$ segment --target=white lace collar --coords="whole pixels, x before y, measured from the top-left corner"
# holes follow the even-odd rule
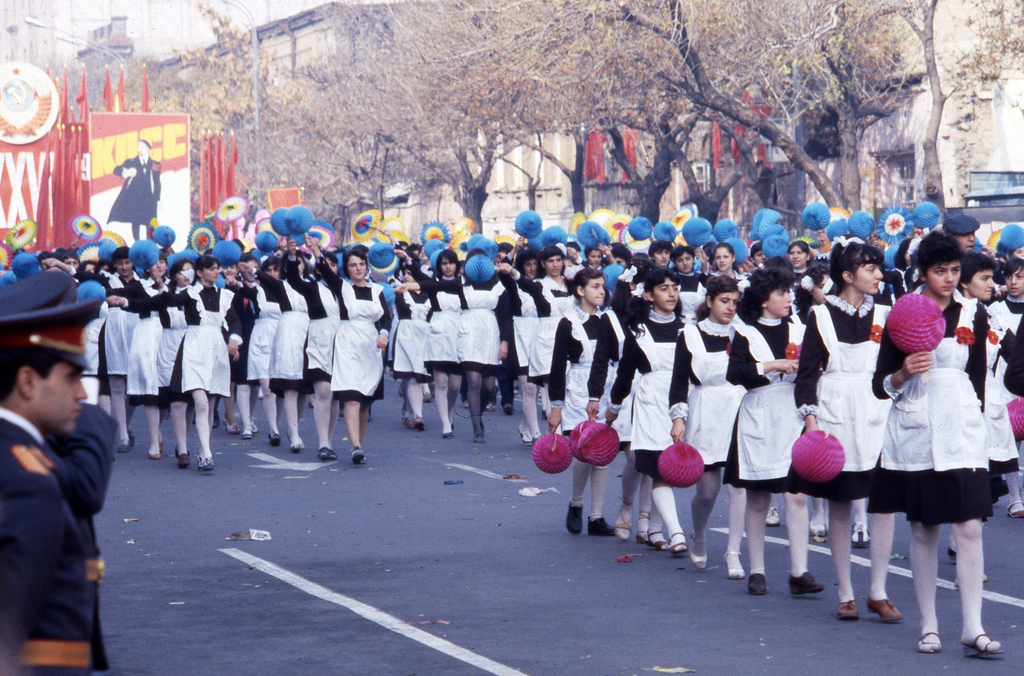
[[[1019,298],[1015,298],[1008,295],[1007,295],[1005,299],[1007,301],[1011,303],[1024,303],[1024,297]]]
[[[863,317],[873,310],[874,302],[874,298],[866,294],[863,303],[857,308],[844,299],[835,295],[828,295],[824,301],[850,316],[856,316]]]
[[[721,337],[732,337],[733,333],[733,329],[731,325],[724,325],[712,322],[709,317],[697,323],[698,328],[707,335]]]
[[[758,319],[758,323],[763,325],[770,326],[779,326],[782,322],[782,318],[771,318],[761,317]]]
[[[649,313],[649,320],[655,323],[662,324],[667,324],[672,322],[676,320],[676,316],[674,314],[664,317],[659,315],[652,309]]]
[[[593,315],[591,315],[582,310],[578,302],[574,302],[571,312],[573,313],[573,317],[583,323],[590,319]]]

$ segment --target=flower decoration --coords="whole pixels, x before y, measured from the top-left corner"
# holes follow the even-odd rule
[[[603,226],[614,216],[614,212],[607,209],[599,209],[592,212],[587,220],[594,221],[599,225]]]
[[[405,226],[402,220],[396,217],[389,217],[381,221],[376,233],[376,239],[389,244],[392,237],[396,242],[401,241],[408,243],[408,238],[405,232]]]
[[[326,250],[333,246],[335,240],[334,231],[328,222],[318,219],[313,222],[306,234],[318,240],[322,249]]]
[[[216,220],[222,223],[231,222],[244,217],[248,212],[250,205],[247,199],[241,196],[233,196],[224,200],[216,210]]]
[[[451,234],[447,226],[437,220],[426,224],[422,228],[420,234],[421,243],[425,243],[434,239],[444,242],[448,242],[451,238]]]
[[[100,242],[91,242],[86,244],[78,249],[78,253],[80,261],[97,261],[99,258],[99,254]]]
[[[568,226],[568,232],[571,234],[576,234],[578,228],[581,224],[587,220],[585,216],[582,212],[576,212],[571,219]]]
[[[894,206],[885,210],[879,218],[877,233],[884,241],[891,245],[898,244],[912,233],[914,227],[912,213],[909,209],[901,206]]]
[[[101,228],[98,222],[94,218],[87,214],[84,214],[73,217],[69,222],[69,227],[74,236],[82,242],[85,243],[96,241],[102,236]]]
[[[6,270],[10,268],[10,265],[13,258],[13,250],[5,243],[0,243],[0,270]]]
[[[14,251],[20,250],[32,244],[38,233],[38,226],[35,220],[27,219],[19,222],[12,228],[8,232],[6,238],[6,244]]]
[[[623,228],[619,233],[619,241],[628,247],[632,253],[643,253],[648,251],[651,244],[651,238],[639,239],[635,239],[630,233],[628,228]]]
[[[672,216],[671,220],[672,223],[677,229],[682,227],[688,219],[699,216],[699,211],[695,204],[685,204]]]
[[[211,252],[218,239],[217,233],[214,228],[204,223],[200,223],[193,226],[188,235],[188,243],[190,248],[200,254]]]
[[[883,327],[876,324],[871,327],[870,334],[870,340],[871,340],[877,343],[881,342],[883,331]]]
[[[454,236],[461,233],[466,233],[467,237],[472,234],[475,228],[474,221],[470,218],[464,217],[455,221],[452,225],[451,230]]]
[[[121,247],[126,246],[125,240],[118,233],[111,231],[103,231],[101,239],[97,241],[101,244],[108,242],[112,243],[116,247]]]
[[[788,343],[786,347],[785,354],[786,359],[794,360],[799,358],[800,354],[800,346],[794,343]]]
[[[970,347],[974,344],[975,340],[974,334],[971,328],[964,326],[960,326],[955,329],[954,333],[958,343]]]
[[[381,212],[377,210],[369,210],[361,213],[356,217],[353,223],[352,228],[353,239],[357,242],[363,243],[368,242],[373,239],[375,229],[379,224],[382,218]]]
[[[725,352],[727,355],[731,355],[732,342],[731,341],[726,345]]]
[[[989,330],[987,338],[992,345],[997,345],[999,342],[999,336],[995,331]]]

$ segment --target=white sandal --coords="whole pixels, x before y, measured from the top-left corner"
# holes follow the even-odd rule
[[[624,498],[613,529],[616,538],[621,541],[625,542],[629,540],[629,537],[632,531],[631,527],[632,501],[627,501]]]
[[[1024,501],[1016,500],[1008,505],[1007,511],[1007,515],[1011,518],[1024,518]],[[1013,505],[1019,505],[1019,508],[1015,510]]]
[[[638,525],[636,535],[636,542],[640,544],[649,544],[649,536],[650,516],[651,516],[650,512],[640,511],[638,517]]]
[[[732,580],[741,580],[745,579],[746,575],[741,563],[740,562],[740,552],[725,552],[725,561],[727,566],[728,578]],[[731,560],[729,559],[734,556],[735,566]]]

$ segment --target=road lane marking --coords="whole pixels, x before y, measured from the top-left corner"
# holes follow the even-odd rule
[[[466,465],[454,463],[445,463],[446,467],[458,469],[478,474],[488,478],[500,480],[506,480],[503,475]],[[525,482],[525,479],[509,479],[506,481],[517,482]]]
[[[304,463],[285,460],[280,459],[265,453],[254,452],[246,454],[255,459],[269,464],[257,465],[250,465],[250,467],[259,468],[281,470],[290,470],[307,472],[319,469],[329,464],[320,462],[314,463]]]
[[[526,676],[525,673],[492,660],[411,625],[394,616],[362,602],[331,590],[293,573],[270,562],[234,548],[226,548],[219,551],[318,598],[346,608],[358,615],[385,628],[486,672],[498,676]]]
[[[982,594],[984,599],[995,602],[1013,606],[1024,609],[1024,600],[996,592],[983,590]],[[912,578],[912,570],[890,564],[888,568],[889,573],[907,578]],[[852,554],[851,559],[852,563],[868,568],[872,567],[869,559]],[[954,582],[939,578],[936,583],[938,587],[951,590],[959,590]],[[817,545],[809,544],[809,551],[831,556],[831,549]],[[765,542],[789,546],[788,539],[765,536]],[[727,535],[729,530],[725,528],[711,528],[710,530]]]

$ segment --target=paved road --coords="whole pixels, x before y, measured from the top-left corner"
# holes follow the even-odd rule
[[[115,674],[646,674],[682,666],[702,674],[947,673],[1019,674],[1024,656],[1024,580],[1021,563],[1024,521],[1007,519],[1003,502],[985,528],[987,590],[1006,597],[985,603],[986,630],[1004,642],[1008,657],[996,664],[964,659],[959,648],[959,598],[955,591],[937,591],[944,653],[930,656],[917,655],[918,615],[909,578],[890,576],[890,595],[907,618],[902,625],[884,625],[866,618],[867,568],[854,566],[854,584],[865,617],[853,624],[836,621],[834,575],[828,555],[811,553],[811,570],[827,587],[819,598],[790,598],[786,588],[788,557],[784,544],[768,544],[768,596],[748,597],[744,583],[725,579],[723,532],[709,534],[710,564],[706,572],[695,571],[690,563],[630,542],[568,535],[563,525],[571,475],[546,476],[536,469],[516,433],[518,416],[488,415],[488,445],[472,446],[468,419],[457,424],[455,441],[441,441],[434,406],[426,405],[427,432],[412,432],[400,425],[396,386],[388,382],[389,399],[375,407],[366,448],[367,466],[348,464],[343,424],[335,435],[341,463],[319,464],[311,450],[294,457],[286,448],[271,449],[264,439],[244,442],[220,429],[214,431],[216,472],[178,471],[173,459],[148,460],[142,416],[136,419],[137,449],[117,458],[106,506],[97,523],[108,574],[102,589],[103,624]],[[252,528],[271,532],[271,541],[226,541],[227,535]],[[907,556],[909,528],[900,522],[894,552]],[[618,505],[619,483],[611,479],[606,510],[611,520]],[[248,454],[265,453],[281,461],[314,464],[276,467]],[[682,521],[688,524],[690,491],[677,491]],[[710,526],[726,527],[724,491]],[[955,580],[955,569],[942,555],[939,578]],[[520,496],[522,487],[558,488],[535,497]],[[311,414],[302,422],[304,439],[314,439]],[[525,476],[525,482],[502,480],[509,472]],[[634,555],[633,563],[616,562],[625,552]],[[769,529],[769,535],[785,539],[783,529]]]

